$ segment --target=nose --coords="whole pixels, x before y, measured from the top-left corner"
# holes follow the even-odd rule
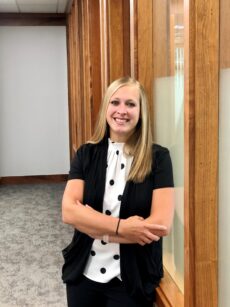
[[[121,103],[118,108],[117,110],[117,114],[121,115],[125,115],[127,112],[127,110],[125,104]]]

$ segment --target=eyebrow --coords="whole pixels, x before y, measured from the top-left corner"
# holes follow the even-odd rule
[[[135,102],[136,104],[137,101],[131,98],[128,99],[124,101],[129,102]],[[109,100],[120,100],[120,98],[116,97],[112,98]]]

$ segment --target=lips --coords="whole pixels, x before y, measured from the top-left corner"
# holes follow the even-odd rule
[[[116,123],[121,124],[128,122],[130,120],[123,118],[112,118],[114,119]]]

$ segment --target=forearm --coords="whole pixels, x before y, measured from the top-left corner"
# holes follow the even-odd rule
[[[109,242],[113,243],[128,244],[137,244],[137,242],[135,242],[127,238],[123,237],[119,235],[113,236],[115,235],[111,235],[110,237],[109,235]]]
[[[155,234],[154,230],[164,230],[165,227],[158,225],[154,225],[147,222],[141,217],[135,216],[130,217],[126,219],[121,219],[103,214],[95,210],[87,205],[83,205],[78,201],[74,202],[72,198],[65,197],[63,200],[63,222],[70,224],[77,229],[85,233],[93,238],[100,238],[104,236],[104,235],[111,236],[110,240],[115,243],[125,243],[127,244],[136,243],[144,245],[153,241],[159,240],[159,237]]]
[[[149,217],[145,219],[145,221],[154,224],[164,225],[165,226],[165,230],[160,230],[156,232],[154,230],[154,234],[156,234],[162,237],[162,236],[166,236],[170,233],[173,221],[174,212],[175,204],[175,200],[174,189],[169,187],[170,188],[163,188],[157,189],[153,191],[152,200],[151,212]]]
[[[73,200],[65,198],[63,201],[63,222],[71,225],[75,228],[89,235],[94,237],[98,236],[102,236],[106,234],[111,235],[115,235],[115,233],[118,221],[118,218],[106,215],[95,210],[93,210],[89,207],[82,204],[78,202],[74,202]]]

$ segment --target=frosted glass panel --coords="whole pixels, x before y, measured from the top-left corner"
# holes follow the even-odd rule
[[[219,119],[220,123],[219,132],[219,258],[219,303],[218,305],[222,307],[229,307],[230,297],[229,285],[230,277],[230,265],[229,261],[230,257],[230,241],[228,238],[230,231],[230,188],[229,190],[230,182],[230,136],[230,97],[230,68],[220,70],[220,98],[219,102],[220,106],[219,111]]]
[[[219,244],[218,249],[219,253],[218,258],[218,306],[223,307],[230,307],[230,288],[229,284],[230,278],[230,242],[229,238],[230,228],[230,163],[230,96],[230,43],[229,35],[230,27],[230,4],[229,0],[221,0],[220,3],[220,67],[219,102],[219,206],[218,219],[219,217],[218,225],[219,223],[218,240]]]
[[[155,142],[166,147],[170,150],[173,165],[175,189],[176,205],[173,227],[170,235],[163,240],[164,262],[165,267],[183,293],[184,289],[184,44],[183,39],[184,35],[183,18],[183,1],[168,1],[168,6],[163,7],[169,12],[167,16],[168,22],[166,22],[166,37],[168,41],[166,45],[167,49],[165,55],[165,62],[168,62],[168,66],[165,66],[163,71],[160,67],[155,73],[154,88],[154,118]],[[156,40],[160,45],[162,38],[161,33],[155,33],[160,36]],[[156,53],[155,61],[158,62],[158,57],[162,59],[162,54]]]

